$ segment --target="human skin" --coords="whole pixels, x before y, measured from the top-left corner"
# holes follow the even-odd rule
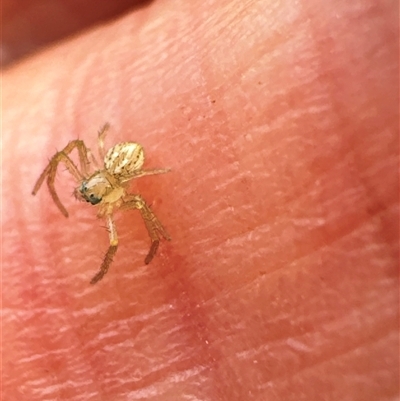
[[[397,15],[395,1],[270,2],[252,1],[184,2],[160,1],[48,49],[8,69],[3,75],[2,162],[3,183],[2,328],[3,400],[308,400],[395,400],[398,396],[398,92]],[[129,140],[141,142],[147,153],[146,167],[171,167],[170,174],[137,179],[131,190],[143,195],[171,235],[173,241],[161,243],[157,256],[147,267],[143,262],[150,242],[138,211],[115,215],[121,244],[109,272],[96,286],[89,285],[108,246],[108,234],[96,216],[96,208],[73,198],[74,181],[62,167],[56,183],[59,194],[71,217],[67,219],[58,211],[44,185],[35,198],[30,192],[51,155],[79,136],[95,151],[97,131],[106,120],[111,124],[107,145]]]

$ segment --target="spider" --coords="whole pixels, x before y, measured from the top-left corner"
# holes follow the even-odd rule
[[[145,159],[143,147],[139,144],[134,142],[121,142],[105,152],[104,147],[104,140],[110,124],[106,123],[98,133],[98,149],[100,158],[105,161],[100,168],[97,160],[83,141],[78,139],[69,142],[65,148],[53,156],[35,184],[32,194],[36,195],[46,178],[49,191],[54,202],[64,216],[68,218],[68,213],[57,195],[54,184],[57,168],[60,162],[64,163],[68,170],[78,182],[78,186],[74,189],[74,194],[77,199],[98,206],[98,217],[105,218],[109,232],[110,244],[100,268],[89,283],[94,284],[101,280],[107,272],[117,251],[118,245],[118,239],[113,214],[115,210],[139,209],[151,240],[150,249],[144,261],[148,265],[155,255],[161,239],[170,240],[170,236],[140,194],[127,194],[127,187],[130,180],[144,176],[167,173],[171,169],[156,169],[146,170],[142,169]],[[68,155],[76,148],[79,154],[80,170]],[[97,167],[94,172],[90,172],[91,168],[90,158]]]

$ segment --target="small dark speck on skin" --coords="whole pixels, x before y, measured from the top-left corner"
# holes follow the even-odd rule
[[[258,84],[261,85],[263,83],[260,81],[258,81]]]
[[[215,103],[216,101],[217,100],[212,100],[211,103]]]

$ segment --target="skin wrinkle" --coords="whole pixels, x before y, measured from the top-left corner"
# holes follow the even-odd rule
[[[228,246],[232,244],[232,241],[239,240],[244,238],[260,229],[262,230],[265,227],[269,227],[271,223],[252,227],[236,236],[232,236],[220,242],[219,242],[215,248],[218,253],[222,254],[225,252],[223,248],[228,241]],[[335,237],[331,237],[331,242],[328,244],[324,238],[317,247],[313,246],[314,247],[313,252],[317,252],[321,249],[335,244],[335,242],[340,241],[341,239],[351,235],[355,232],[359,230],[364,223],[361,219],[356,225],[349,226],[349,230],[340,233],[340,236]],[[303,253],[295,257],[297,260],[309,255],[308,250],[303,250]],[[370,217],[378,217],[382,215],[385,211],[378,210]],[[212,253],[216,251],[210,249],[210,257],[212,257]],[[313,231],[318,230],[319,227],[312,229]],[[330,224],[328,219],[325,225]],[[272,272],[275,273],[276,269]],[[343,194],[340,195],[342,198]],[[308,232],[309,230],[305,227]],[[275,238],[279,238],[278,236]]]
[[[327,365],[332,363],[339,362],[344,358],[348,357],[349,355],[359,353],[361,347],[348,350],[345,352],[337,355],[332,358],[325,360],[321,360],[314,364],[306,367],[294,372],[289,372],[268,382],[267,386],[274,385],[272,384],[278,385],[278,383],[282,381],[286,381],[289,379],[293,379],[300,376],[301,377],[308,373],[314,374],[316,366],[320,369]],[[362,344],[362,346],[374,344],[378,344],[382,342],[383,336],[382,338]],[[260,385],[261,387],[265,387],[261,384]]]
[[[387,337],[392,337],[393,334],[396,333],[396,329],[394,326],[393,329],[388,331],[381,336],[373,339],[369,338],[360,344],[355,344],[347,349],[337,353],[334,355],[330,355],[329,358],[325,358],[319,359],[310,364],[303,366],[298,370],[293,370],[289,369],[280,375],[272,376],[269,378],[271,382],[292,377],[293,376],[300,375],[308,371],[316,371],[316,367],[326,364],[331,361],[337,360],[347,356],[350,354],[358,352],[360,348],[364,348],[368,345],[376,344],[381,342]],[[268,351],[272,353],[275,351],[268,346],[265,350],[263,347],[259,347],[259,352],[252,352],[247,358],[253,360],[263,351]],[[234,356],[227,358],[234,360]],[[240,351],[241,354],[247,351]],[[242,358],[246,360],[246,357]],[[309,352],[311,352],[311,347]]]
[[[29,313],[26,309],[24,309],[17,307],[9,307],[7,308],[3,308],[2,313],[1,315],[3,319],[7,319],[6,321],[10,322],[17,321],[23,321],[23,320],[33,316],[36,315],[36,311],[30,314]],[[50,309],[44,309],[44,311],[50,315],[55,314],[53,315],[57,315],[60,314],[63,310],[63,308],[54,308]]]
[[[191,341],[198,353],[197,363],[212,369],[212,374],[215,381],[212,386],[214,391],[223,393],[223,383],[219,376],[219,372],[215,368],[217,362],[221,357],[218,350],[208,345],[210,342],[208,338],[209,334],[205,325],[206,317],[201,309],[195,308],[198,303],[195,297],[189,296],[192,283],[184,269],[179,280],[171,285],[167,292],[171,300],[176,299],[176,294],[180,294],[177,305],[178,313],[187,327],[186,331],[190,334]],[[184,267],[187,262],[182,258],[180,265]],[[191,357],[187,360],[191,363]]]
[[[349,311],[349,318],[338,317],[335,321],[330,320],[329,313],[324,313],[324,316],[318,316],[318,321],[323,327],[320,332],[334,332],[332,329],[345,326],[347,326],[342,324],[338,324],[343,321],[348,322],[349,329],[354,324],[353,320],[355,311],[359,316],[363,316],[363,314],[372,316],[371,310],[381,310],[382,307],[389,306],[384,310],[388,310],[389,314],[393,315],[390,310],[390,307],[393,303],[393,296],[388,296],[385,302],[381,301],[377,302],[372,309],[371,307],[362,309],[359,308]],[[280,337],[275,337],[272,342],[268,343],[267,349],[273,348],[269,346],[278,340],[281,344],[286,339],[285,335]],[[321,333],[309,330],[303,331],[301,333],[301,337],[308,336],[311,334],[319,335]],[[292,323],[303,324],[307,322],[297,317],[292,319]],[[283,317],[274,321],[269,321],[270,324],[278,324],[286,317]],[[392,318],[393,316],[385,316],[382,312],[381,317],[382,322],[385,317],[389,317]],[[315,346],[319,341],[315,342],[309,338],[308,342],[311,342]],[[257,354],[257,348],[253,348],[255,356]],[[310,305],[314,299],[310,297],[309,301]],[[319,348],[323,349],[324,344],[320,344]],[[263,349],[264,345],[260,345],[258,349]],[[249,352],[241,350],[236,353]],[[244,327],[240,326],[236,329],[241,329]]]
[[[337,116],[343,121],[343,125],[351,126],[350,120],[353,115],[348,115],[347,108],[340,100],[336,98],[335,94],[339,92],[335,86],[342,86],[340,81],[330,79],[335,76],[330,73],[327,83],[331,93],[331,103],[336,110]],[[320,44],[324,42],[320,37],[320,31],[311,25],[314,38],[314,42],[319,53],[319,58],[323,66],[325,65],[328,72],[330,68],[328,66],[331,61],[325,62],[325,53],[322,46]],[[368,185],[367,181],[362,177],[366,175],[359,167],[357,176],[370,198],[370,202],[380,209],[384,208],[384,206],[378,204],[380,203],[373,194],[372,188]],[[355,136],[350,137],[351,148],[352,164],[358,166],[363,157],[354,151],[354,144],[356,143]],[[370,7],[366,6],[364,2],[362,11],[365,11],[368,15],[372,8],[378,7],[377,5],[370,1]],[[360,9],[357,9],[355,14],[356,18],[360,18]],[[317,25],[317,19],[310,18],[310,21],[314,21]],[[377,44],[376,47],[384,48],[381,44]],[[385,230],[383,226],[381,230],[383,235]],[[329,37],[329,30],[326,36]],[[360,45],[359,48],[365,50]],[[373,50],[370,54],[374,55]],[[366,55],[364,53],[361,57]],[[356,58],[358,55],[356,52]]]
[[[164,369],[163,368],[163,370],[164,370]]]
[[[374,188],[373,182],[374,178],[367,168],[363,174],[359,164],[361,158],[356,151],[354,164],[358,167],[360,182],[363,186],[369,199],[368,209],[367,210],[372,217],[384,215],[378,212],[389,210],[390,206],[396,206],[398,203],[398,181],[394,183],[392,192],[393,194],[392,199],[382,200],[382,195],[377,192]],[[397,207],[393,214],[397,218],[393,219],[380,219],[380,238],[387,238],[387,242],[394,242],[398,236],[398,226],[393,225],[394,221],[398,220],[399,215]],[[383,168],[387,166],[385,170],[389,173],[391,171],[395,171],[398,164],[394,158],[392,158],[393,162],[389,164],[389,160],[385,160]],[[398,260],[399,252],[398,247],[391,252],[391,254],[394,260]],[[389,248],[388,251],[392,251]]]
[[[290,372],[288,376],[284,375],[274,378],[274,380],[279,380],[286,379],[290,377],[294,377],[303,375],[308,372],[312,373],[316,371],[314,367],[321,367],[328,364],[328,362],[334,360],[338,361],[350,355],[350,354],[359,352],[360,348],[366,347],[364,345],[375,344],[379,345],[383,340],[386,336],[381,336],[383,337],[373,339],[369,341],[364,342],[358,347],[353,348],[349,349],[342,353],[336,355],[329,359],[321,360],[314,364],[301,369],[301,370],[294,372]],[[395,329],[386,333],[387,338],[388,336],[394,337],[393,335],[396,331]]]
[[[293,260],[293,262],[288,265],[283,265],[276,269],[256,275],[247,281],[243,283],[239,286],[235,288],[235,291],[245,290],[247,287],[250,292],[251,288],[257,287],[260,283],[267,282],[270,276],[276,276],[284,268],[286,273],[291,270],[294,271],[303,269],[301,265],[300,267],[297,263],[303,261],[313,255],[319,253],[323,250],[327,250],[331,248],[337,242],[343,241],[347,237],[354,235],[356,231],[364,227],[360,226],[353,231],[345,235],[345,237],[337,239],[331,244],[327,245],[325,244],[316,249],[312,253],[303,255]],[[219,293],[221,294],[216,295],[212,298],[203,301],[201,306],[205,307],[212,301],[219,301],[225,298],[231,294],[224,292]]]
[[[286,373],[295,371],[296,374],[303,370],[310,369],[328,361],[352,352],[357,349],[362,348],[367,348],[366,346],[382,340],[384,338],[388,337],[396,331],[396,326],[391,329],[381,326],[388,330],[383,334],[374,338],[368,337],[360,343],[355,344],[351,344],[345,349],[338,350],[332,355],[327,356],[322,354],[318,348],[310,347],[307,353],[313,355],[314,359],[309,359],[308,363],[304,363],[300,371],[295,367],[293,368],[289,363],[281,373],[270,377],[271,380],[275,380],[285,376]],[[262,345],[258,350],[251,354],[251,358],[253,359],[263,355],[263,351],[269,351],[272,355],[278,353],[281,348],[286,344],[286,341],[282,342],[283,338],[278,340],[275,340],[270,343],[273,346],[268,346],[265,350]],[[316,354],[322,355],[322,359],[314,356]],[[312,333],[305,333],[302,337],[303,337]],[[282,358],[281,363],[285,361],[285,358]],[[227,358],[233,360],[234,356]],[[319,349],[323,350],[323,344]],[[312,338],[308,341],[312,343]],[[241,353],[247,351],[240,351]]]
[[[327,330],[328,332],[332,332],[332,330]]]
[[[81,363],[88,365],[87,364],[88,359],[83,355],[77,358],[81,361]],[[46,355],[47,356],[47,360],[49,359],[48,357],[49,355],[53,355],[54,353],[59,354],[60,352],[61,351],[55,352],[57,351],[51,351],[53,352],[48,352],[44,354],[43,355],[43,359]],[[92,371],[91,369],[87,368],[86,371],[88,372]],[[58,385],[54,387],[56,388],[60,387]],[[41,334],[38,334],[39,337],[41,337]],[[71,347],[72,350],[75,347]],[[71,321],[72,321],[72,319],[68,319]],[[33,337],[31,334],[31,338]],[[23,333],[20,334],[23,335]],[[65,309],[64,312],[65,314]],[[71,313],[73,312],[72,310]],[[93,378],[92,381],[93,383]],[[76,384],[78,384],[77,382]]]
[[[259,287],[260,283],[266,283],[269,275],[271,275],[276,276],[276,275],[278,271],[274,271],[270,273],[266,273],[255,277],[253,280],[246,283],[242,286],[240,286],[236,288],[236,292],[237,292],[241,291],[246,292],[246,288],[251,289],[250,286],[255,287]],[[209,299],[203,302],[201,305],[203,308],[210,306],[210,301],[217,301],[219,302],[229,296],[229,293],[225,292],[223,292],[216,298]],[[296,264],[292,264],[291,268],[295,268],[298,269],[300,268]],[[313,301],[313,300],[315,296],[310,298],[310,302]],[[321,321],[321,317],[318,317],[317,321]]]
[[[312,183],[311,184],[312,186]]]
[[[154,370],[150,372],[143,372],[138,380],[134,381],[131,380],[123,383],[125,385],[129,383],[131,389],[139,390],[139,391],[147,387],[152,383],[156,383],[158,381],[153,379],[161,376],[164,377],[168,377],[172,368],[178,375],[185,371],[192,369],[190,368],[186,368],[185,365],[189,366],[190,360],[186,359],[187,360],[178,361],[174,363],[169,364],[163,367],[158,369],[154,369]],[[162,375],[159,374],[162,373]],[[106,384],[106,382],[103,383]]]
[[[140,388],[143,376],[157,375],[161,372],[168,371],[168,369],[172,369],[176,366],[182,366],[182,362],[188,362],[189,358],[182,360],[176,360],[169,363],[160,365],[152,366],[152,369],[146,372],[141,372],[141,374],[136,377],[129,376],[129,382],[135,385],[135,387]],[[118,378],[118,374],[109,379],[105,378],[103,382],[107,384],[108,386],[114,383],[118,383],[122,382]],[[179,375],[183,375],[184,372],[187,372],[187,369],[183,369],[179,370],[173,372]],[[121,374],[128,369],[122,369],[115,372]],[[204,366],[202,369],[203,370],[207,369]]]

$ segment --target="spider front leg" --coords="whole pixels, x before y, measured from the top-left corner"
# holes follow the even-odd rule
[[[110,127],[109,123],[105,123],[98,133],[98,150],[101,161],[103,161],[106,153],[104,147],[104,142],[107,132],[108,131]]]
[[[89,284],[95,284],[102,279],[107,272],[112,262],[113,258],[117,251],[118,245],[118,240],[117,233],[114,220],[113,221],[112,215],[107,215],[106,218],[109,232],[110,244],[99,271],[92,279]]]
[[[134,209],[138,209],[145,223],[147,230],[152,242],[151,243],[150,249],[145,259],[145,264],[149,264],[155,255],[157,251],[159,244],[160,240],[163,238],[167,240],[171,240],[169,235],[161,223],[150,208],[143,198],[139,195],[130,195],[126,197],[124,202],[121,206],[121,210]]]
[[[61,202],[56,192],[54,184],[56,174],[58,165],[61,161],[65,164],[68,170],[74,177],[78,181],[83,179],[87,174],[89,169],[88,150],[82,140],[75,140],[68,143],[68,144],[63,150],[58,152],[50,159],[49,163],[44,170],[37,181],[32,192],[33,196],[37,193],[47,176],[47,184],[52,198],[56,205],[64,216],[68,218],[68,213],[67,211]],[[82,173],[77,167],[68,155],[69,155],[74,148],[78,149],[80,164]]]
[[[132,179],[135,179],[140,177],[153,175],[164,174],[169,172],[172,170],[169,168],[165,168],[161,169],[157,169],[145,170],[141,169],[135,172],[125,180],[121,180],[124,182],[124,181],[128,181]]]

